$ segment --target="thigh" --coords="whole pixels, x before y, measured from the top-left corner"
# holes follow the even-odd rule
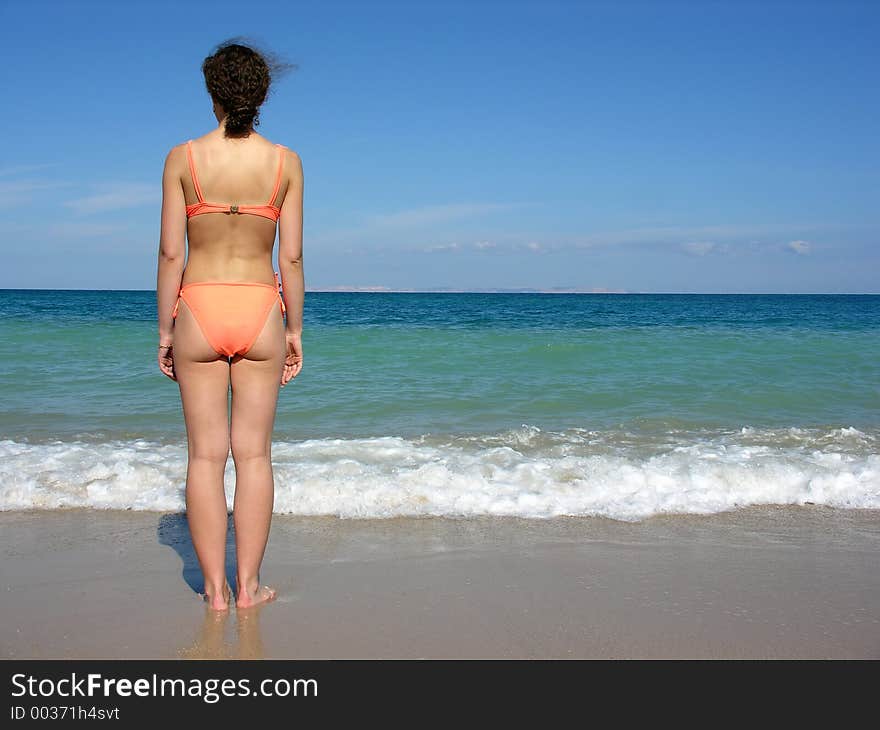
[[[275,306],[271,310],[261,331],[250,350],[242,356],[234,356],[231,366],[232,403],[231,412],[231,444],[234,458],[245,458],[269,454],[277,402],[285,355],[284,325],[279,306]]]
[[[192,313],[182,299],[174,327],[174,344],[173,353],[174,369],[180,390],[189,447],[190,456],[225,460],[229,451],[229,418],[228,405],[230,374],[229,362],[225,356],[220,355],[209,345]]]

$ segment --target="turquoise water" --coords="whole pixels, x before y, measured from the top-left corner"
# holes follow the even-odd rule
[[[304,304],[304,370],[281,394],[276,423],[277,480],[289,466],[291,484],[277,488],[276,509],[347,514],[345,506],[364,500],[354,513],[369,516],[419,512],[465,514],[492,512],[531,515],[528,499],[565,514],[601,513],[628,518],[628,510],[611,506],[615,479],[632,487],[649,480],[652,467],[695,490],[694,474],[712,452],[732,470],[710,489],[715,498],[725,490],[737,492],[719,508],[760,501],[754,494],[779,502],[782,470],[799,474],[802,483],[785,499],[807,501],[819,477],[838,482],[839,506],[873,506],[880,493],[876,465],[880,418],[880,295],[678,295],[386,293],[308,293]],[[5,507],[103,504],[81,491],[89,461],[105,464],[104,489],[111,505],[132,506],[128,487],[148,453],[165,454],[170,471],[154,477],[156,494],[140,507],[180,506],[179,473],[185,463],[185,435],[177,385],[160,374],[155,361],[155,292],[0,290],[0,439],[7,450],[4,461],[25,473],[0,501]],[[754,484],[752,501],[741,501],[737,479],[756,453],[764,454],[767,484]],[[76,466],[76,477],[47,476],[46,459],[63,457]],[[404,487],[407,474],[414,483],[435,485],[416,500]],[[668,502],[648,499],[638,517],[670,509]],[[676,494],[688,512],[703,502]],[[601,490],[603,508],[586,509]],[[560,484],[570,484],[576,494],[559,495]]]

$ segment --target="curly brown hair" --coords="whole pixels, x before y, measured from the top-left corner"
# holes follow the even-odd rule
[[[285,63],[267,52],[256,50],[253,43],[238,43],[239,38],[233,38],[220,43],[211,55],[204,59],[202,67],[207,90],[213,101],[221,107],[226,114],[224,133],[226,137],[240,138],[249,136],[253,127],[259,126],[259,108],[267,98],[272,83],[286,70],[298,68],[295,64]]]

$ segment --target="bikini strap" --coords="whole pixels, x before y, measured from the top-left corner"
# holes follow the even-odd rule
[[[204,202],[204,200],[196,172],[192,151],[192,140],[187,141],[187,150],[188,162],[192,180],[199,202]]]
[[[286,315],[286,305],[285,307],[283,296],[281,284],[278,272],[275,272],[274,274],[277,287],[281,310],[282,316]]]
[[[179,306],[180,302],[180,295],[178,295],[178,297],[175,303],[174,307],[172,311],[172,319],[176,319],[178,315]]]
[[[274,203],[278,193],[280,186],[283,168],[284,154],[285,147],[277,142],[276,145],[279,149],[279,161],[274,188],[271,196],[267,204],[274,207]]]

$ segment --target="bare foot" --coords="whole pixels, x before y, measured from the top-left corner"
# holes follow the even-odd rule
[[[208,605],[212,610],[221,611],[225,611],[229,609],[231,597],[231,590],[227,582],[224,586],[222,593],[219,595],[212,595],[208,593],[200,593],[199,595]]]
[[[270,602],[275,599],[277,592],[268,586],[260,586],[251,595],[246,591],[240,591],[236,603],[236,608],[249,608]]]

